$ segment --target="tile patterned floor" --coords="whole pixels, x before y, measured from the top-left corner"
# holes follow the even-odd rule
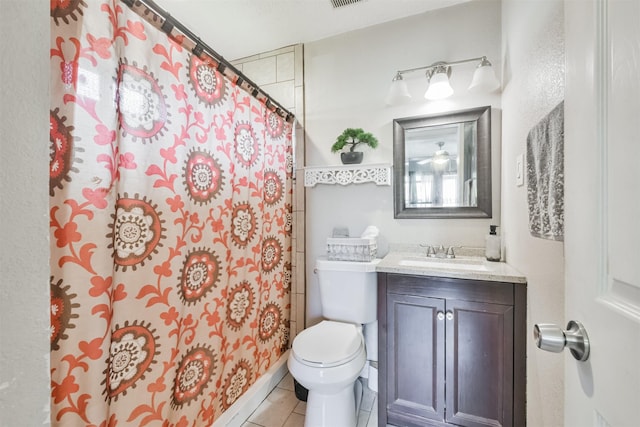
[[[295,396],[293,378],[288,373],[278,385],[267,397],[260,405],[243,425],[242,427],[303,427],[304,423],[306,403],[298,400]],[[365,386],[361,406],[358,417],[357,427],[377,427],[377,394]]]

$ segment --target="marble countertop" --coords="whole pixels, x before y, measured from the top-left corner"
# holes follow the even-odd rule
[[[458,255],[454,260],[427,258],[423,253],[415,251],[395,251],[391,250],[380,262],[376,268],[377,272],[443,277],[480,280],[515,283],[526,283],[526,277],[507,263],[487,261],[483,256],[474,256]],[[464,264],[456,267],[456,263]]]

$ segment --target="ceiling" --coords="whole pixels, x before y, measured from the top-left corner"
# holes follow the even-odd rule
[[[155,0],[155,2],[194,33],[204,42],[229,61],[299,43],[306,43],[354,30],[448,6],[466,2],[471,0],[364,0],[334,9],[331,0]]]

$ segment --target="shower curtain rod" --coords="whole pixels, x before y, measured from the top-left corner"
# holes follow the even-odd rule
[[[188,38],[194,46],[191,48],[191,52],[198,57],[202,59],[202,55],[206,54],[217,63],[217,69],[228,78],[244,89],[253,96],[259,100],[264,102],[267,108],[273,111],[288,122],[293,123],[295,116],[252,81],[214,50],[173,17],[165,10],[159,6],[153,0],[120,0],[139,14],[151,24],[165,33],[172,39],[177,38],[171,33],[176,28],[180,33]],[[137,10],[140,6],[145,7],[141,14]],[[149,12],[154,16],[148,17]]]

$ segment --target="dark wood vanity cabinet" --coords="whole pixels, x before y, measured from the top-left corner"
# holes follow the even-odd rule
[[[525,426],[525,384],[526,286],[522,284],[384,273],[378,273],[379,369],[379,426],[393,425],[404,426]]]

